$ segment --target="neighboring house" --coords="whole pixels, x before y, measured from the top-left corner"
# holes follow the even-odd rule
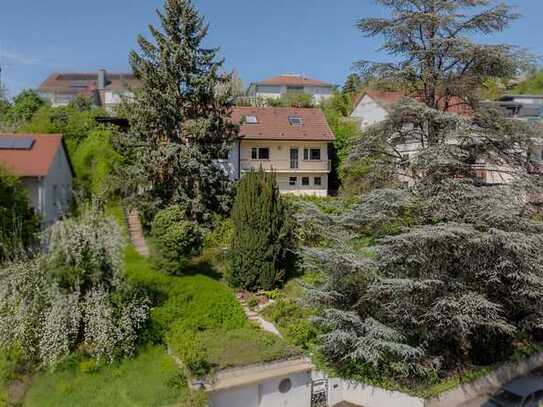
[[[402,99],[405,95],[400,92],[367,91],[359,95],[354,102],[354,108],[351,117],[358,122],[361,128],[373,125],[386,119],[391,107]]]
[[[368,91],[363,93],[355,100],[353,110],[351,117],[359,124],[361,129],[381,122],[386,119],[392,107],[403,98],[410,97],[400,92],[390,92]],[[498,166],[480,159],[473,167],[474,172],[481,182],[490,185],[510,182],[511,178],[507,171],[507,168]],[[529,104],[505,100],[497,103],[503,105],[504,113],[509,117],[520,117],[522,112],[523,118],[533,117],[532,115],[540,110],[543,105]],[[396,150],[400,153],[406,162],[416,155],[420,148],[420,144],[419,140],[414,139],[395,145]],[[471,109],[460,98],[452,98],[449,102],[450,107],[446,111],[466,116],[471,115]],[[409,176],[399,176],[400,181],[410,184],[412,180]],[[543,160],[543,151],[536,151],[531,153],[535,158],[538,154]],[[509,108],[511,104],[515,106],[515,114],[509,113]],[[538,99],[531,95],[528,99],[533,101]],[[455,143],[455,140],[450,140],[450,143]],[[519,103],[523,107],[518,107]]]
[[[318,103],[332,96],[336,86],[319,80],[308,78],[298,74],[285,74],[258,82],[251,83],[247,92],[247,97],[260,98],[277,98],[289,93],[305,93],[313,96],[315,102]]]
[[[21,178],[24,185],[28,191],[31,206],[41,215],[44,224],[52,224],[62,216],[69,208],[71,202],[74,172],[61,135],[44,135],[40,134],[16,135],[10,135],[0,134],[0,166],[4,168],[9,172]]]
[[[391,108],[402,99],[411,97],[401,92],[379,91],[367,91],[360,94],[355,100],[353,104],[353,110],[350,116],[359,124],[362,129],[380,122],[386,119]],[[449,102],[450,106],[447,110],[449,112],[465,115],[470,113],[470,110],[463,101],[458,98],[452,98]]]
[[[543,120],[543,95],[521,95],[519,96],[511,95],[509,96],[504,96],[493,102],[487,102],[484,104],[496,107],[501,110],[506,117],[525,120],[532,120],[539,121]]]
[[[123,97],[130,97],[133,95],[132,90],[139,86],[139,82],[132,73],[109,73],[105,70],[101,70],[96,73],[53,73],[40,85],[38,92],[43,98],[47,100],[54,106],[65,106],[79,95],[87,96],[92,102],[96,106],[102,107],[111,112],[120,103]]]
[[[309,108],[238,107],[233,109],[232,118],[233,122],[240,124],[240,134],[229,155],[229,160],[233,177],[238,180],[244,173],[252,169],[258,170],[261,166],[265,171],[272,171],[276,173],[278,185],[281,193],[291,193],[299,195],[313,195],[326,196],[328,191],[328,175],[331,169],[330,161],[328,157],[328,145],[336,139],[329,126],[321,109]]]

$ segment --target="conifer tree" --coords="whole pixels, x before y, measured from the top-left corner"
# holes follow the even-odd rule
[[[479,90],[488,78],[506,78],[516,75],[527,58],[513,46],[476,43],[470,36],[503,30],[517,15],[506,5],[487,0],[377,0],[391,12],[384,18],[364,18],[357,25],[367,36],[384,36],[383,49],[394,55],[395,63],[360,63],[365,74],[397,83],[410,94],[390,109],[387,119],[367,129],[350,144],[348,166],[372,161],[377,171],[359,181],[371,184],[377,181],[397,183],[400,176],[410,184],[401,189],[379,189],[362,197],[340,215],[319,213],[315,208],[306,208],[300,219],[300,224],[313,225],[324,247],[311,247],[305,250],[307,266],[322,269],[326,282],[310,291],[310,300],[321,307],[317,320],[323,331],[321,350],[327,360],[345,374],[372,379],[393,378],[406,385],[436,375],[448,375],[452,370],[504,361],[513,350],[513,344],[526,338],[538,339],[543,329],[543,258],[541,251],[543,226],[530,198],[541,191],[541,175],[531,172],[530,151],[533,145],[541,143],[541,134],[527,122],[506,118],[496,110],[487,108],[478,101]],[[379,239],[362,253],[351,243],[367,237]],[[406,157],[405,144],[414,150]]]
[[[206,49],[202,44],[208,32],[208,27],[190,0],[166,0],[163,12],[156,11],[162,27],[149,26],[153,41],[139,35],[138,40],[141,52],[130,52],[130,62],[134,73],[141,83],[141,87],[127,106],[131,127],[131,136],[124,147],[129,149],[128,160],[131,164],[125,181],[136,180],[131,192],[138,192],[140,202],[144,198],[157,208],[176,204],[185,209],[189,217],[201,221],[208,220],[212,212],[225,212],[229,206],[230,184],[224,170],[212,160],[225,155],[233,138],[237,135],[237,127],[229,121],[233,99],[228,92],[217,92],[218,88],[229,83],[230,76],[221,72],[223,61],[217,59],[218,49]]]
[[[231,257],[229,277],[230,283],[234,286],[254,291],[261,289],[269,290],[275,287],[284,280],[293,260],[292,255],[293,237],[289,211],[280,195],[276,181],[275,176],[260,169],[258,172],[252,171],[244,175],[238,186],[237,192],[232,212],[232,219],[234,227],[234,236],[231,246]]]

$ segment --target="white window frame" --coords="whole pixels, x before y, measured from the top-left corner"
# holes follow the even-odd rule
[[[322,161],[322,148],[320,147],[304,147],[303,152],[303,160],[306,161]],[[311,150],[318,150],[319,152],[319,159],[312,159],[311,156],[312,158]],[[307,155],[306,157],[306,153],[307,151]]]
[[[260,161],[269,161],[271,156],[271,148],[269,147],[251,147],[251,160]],[[261,156],[260,151],[264,149],[267,149],[268,151],[268,158],[261,158]],[[256,158],[253,157],[253,153],[256,149]]]

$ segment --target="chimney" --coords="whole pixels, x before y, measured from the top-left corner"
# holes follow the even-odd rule
[[[101,90],[105,89],[107,79],[106,76],[106,70],[104,69],[102,69],[98,71],[98,78],[97,87],[100,91]]]

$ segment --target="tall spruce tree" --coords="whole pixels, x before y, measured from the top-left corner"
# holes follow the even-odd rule
[[[252,171],[244,175],[238,186],[237,192],[232,212],[232,219],[234,227],[234,237],[231,244],[229,281],[233,286],[255,291],[262,289],[269,290],[277,286],[284,281],[288,271],[292,268],[293,252],[293,242],[292,225],[289,212],[280,195],[274,174],[266,173],[261,168],[258,172]]]
[[[131,125],[130,138],[121,148],[129,150],[128,159],[131,165],[125,179],[128,184],[133,179],[132,192],[139,194],[138,200],[142,202],[147,197],[147,202],[155,207],[162,207],[172,204],[181,205],[194,220],[207,221],[211,213],[228,211],[230,198],[230,184],[225,172],[213,160],[225,155],[238,130],[229,120],[233,100],[229,92],[217,92],[218,87],[228,89],[229,75],[221,73],[223,61],[217,59],[218,49],[206,49],[202,44],[208,32],[208,27],[190,0],[166,0],[163,12],[157,12],[162,28],[149,27],[153,42],[140,35],[137,40],[142,51],[130,53],[130,62],[134,73],[141,83],[141,87],[127,106],[128,115]]]
[[[487,78],[506,78],[516,74],[525,57],[512,46],[479,44],[468,38],[473,34],[487,34],[504,29],[516,16],[506,5],[484,0],[379,0],[390,12],[390,17],[364,19],[357,24],[368,36],[384,36],[384,49],[401,61],[388,64],[360,63],[366,73],[396,81],[411,92],[411,97],[398,103],[383,122],[367,129],[351,143],[349,160],[352,165],[369,160],[392,180],[408,179],[410,186],[404,190],[375,190],[339,215],[326,215],[311,205],[300,212],[300,223],[313,227],[310,236],[320,236],[305,251],[307,266],[322,269],[327,281],[309,292],[309,299],[322,310],[317,320],[324,332],[321,338],[321,350],[329,362],[345,374],[370,379],[386,376],[408,384],[436,375],[503,360],[512,352],[514,343],[526,338],[538,339],[543,331],[543,257],[541,253],[543,223],[539,221],[530,197],[541,192],[541,176],[530,173],[532,143],[541,143],[541,136],[527,123],[505,118],[496,111],[484,108],[477,99],[479,89]],[[362,251],[353,243],[368,235],[379,238],[376,245]],[[406,157],[401,147],[407,144],[417,146],[417,151]]]

